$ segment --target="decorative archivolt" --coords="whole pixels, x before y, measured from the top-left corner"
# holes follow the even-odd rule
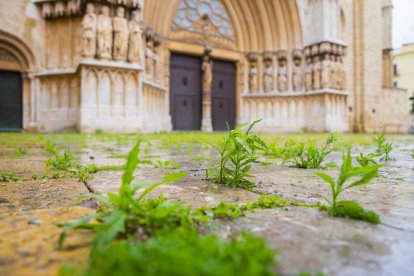
[[[34,69],[35,63],[35,59],[33,54],[28,46],[22,41],[18,38],[13,35],[0,30],[0,60],[8,61],[8,62],[16,64],[17,67],[12,69],[23,71],[30,71]]]

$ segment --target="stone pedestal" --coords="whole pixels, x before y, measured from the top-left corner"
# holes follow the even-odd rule
[[[201,130],[204,132],[213,132],[212,119],[211,107],[212,109],[211,102],[211,90],[205,90],[203,91],[202,108],[202,117]]]

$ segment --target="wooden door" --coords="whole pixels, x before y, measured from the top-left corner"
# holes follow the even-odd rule
[[[23,118],[22,109],[22,78],[20,73],[16,72],[4,71],[0,71],[0,131],[18,131],[22,129],[22,116]]]
[[[236,97],[235,86],[235,72],[236,74],[235,64],[231,62],[222,61],[218,60],[213,60],[213,73],[212,96],[212,115],[213,129],[216,131],[223,131],[227,130],[226,122],[230,125],[231,129],[235,127],[236,102],[235,95]]]
[[[172,118],[173,130],[200,130],[201,126],[201,99],[202,91],[201,68],[201,59],[197,57],[175,54],[171,54],[170,73],[170,111]]]

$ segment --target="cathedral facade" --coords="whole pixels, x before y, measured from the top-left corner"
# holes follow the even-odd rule
[[[392,0],[109,0],[15,0],[0,2],[0,130],[22,130],[44,132],[73,130],[83,132],[142,132],[184,130],[220,131],[243,122],[264,119],[256,129],[267,132],[305,132],[309,131],[370,132],[407,132],[409,116],[400,108],[406,105],[407,92],[393,87],[391,26],[392,18]]]

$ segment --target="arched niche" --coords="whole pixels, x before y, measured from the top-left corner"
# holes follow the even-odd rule
[[[35,129],[36,116],[35,103],[36,99],[34,93],[32,93],[32,80],[30,74],[35,70],[35,59],[33,54],[29,47],[19,38],[7,32],[0,30],[0,71],[5,72],[13,72],[14,76],[19,76],[17,80],[22,82],[18,86],[19,93],[21,93],[21,109],[15,112],[21,112],[21,114],[19,126],[12,130],[24,129],[27,130]]]

